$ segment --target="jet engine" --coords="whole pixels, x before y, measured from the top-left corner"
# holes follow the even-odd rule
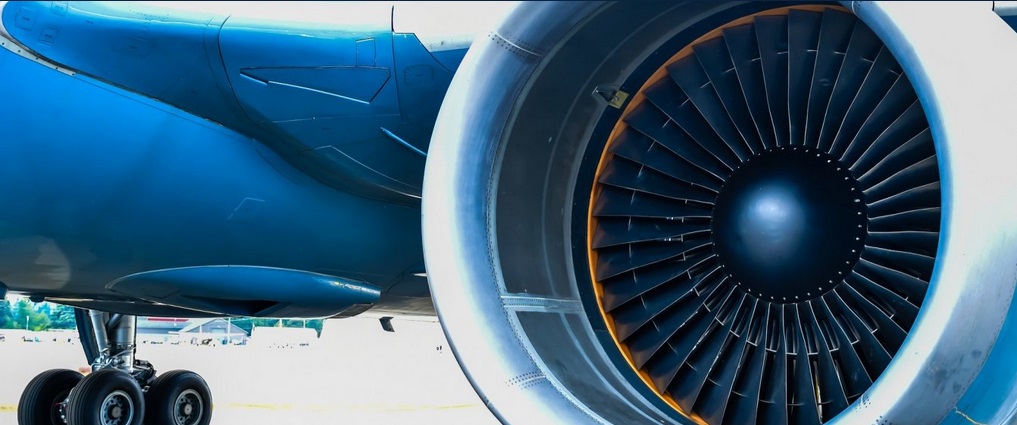
[[[1017,35],[987,2],[931,3],[856,2],[824,3],[678,1],[674,2],[524,2],[492,33],[472,46],[442,105],[426,164],[423,203],[424,249],[433,298],[448,339],[469,380],[495,415],[505,423],[906,424],[1001,423],[1012,421],[1017,404],[1017,311],[1011,313],[1017,268],[1017,168],[1013,164],[1017,116]]]

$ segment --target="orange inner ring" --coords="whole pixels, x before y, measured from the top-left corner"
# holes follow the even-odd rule
[[[643,92],[655,83],[668,76],[667,67],[675,62],[692,54],[696,45],[722,36],[722,30],[751,23],[756,17],[788,15],[793,10],[820,12],[830,9],[851,13],[848,9],[838,6],[814,5],[803,5],[771,9],[742,17],[720,26],[699,37],[673,55],[648,78],[630,100],[609,135],[601,155],[594,177],[587,214],[587,238],[586,242],[589,264],[589,272],[596,296],[599,310],[616,345],[622,353],[626,361],[646,385],[661,399],[682,415],[701,425],[708,425],[705,420],[690,412],[685,412],[671,396],[656,388],[646,371],[636,367],[628,347],[618,339],[613,318],[604,309],[602,284],[596,279],[595,268],[598,261],[598,254],[593,248],[593,236],[598,223],[593,214],[593,210],[602,190],[599,180],[603,171],[613,156],[610,152],[611,147],[618,137],[628,126],[624,119],[647,98]]]

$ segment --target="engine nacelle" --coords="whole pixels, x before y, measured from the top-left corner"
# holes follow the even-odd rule
[[[474,44],[454,79],[435,128],[425,174],[423,210],[425,258],[435,304],[449,341],[472,384],[495,415],[505,423],[768,423],[921,424],[1012,421],[1016,405],[1017,312],[1011,313],[1017,266],[1017,167],[1012,167],[1012,135],[1017,133],[1017,36],[986,3],[853,2],[805,5],[757,2],[522,3],[491,36]]]

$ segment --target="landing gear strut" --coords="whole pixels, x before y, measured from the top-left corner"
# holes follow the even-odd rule
[[[143,421],[148,425],[206,425],[210,423],[212,407],[210,391],[205,381],[195,373],[181,370],[171,371],[157,377],[155,369],[146,361],[136,359],[136,316],[106,313],[94,310],[87,311],[79,310],[76,315],[80,338],[87,358],[91,365],[92,373],[84,377],[77,371],[58,369],[43,372],[28,384],[19,402],[18,425],[141,425]]]

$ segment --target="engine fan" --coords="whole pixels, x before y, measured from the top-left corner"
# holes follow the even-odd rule
[[[679,51],[644,84],[612,131],[600,163],[590,204],[591,262],[600,308],[626,358],[664,399],[686,413],[716,424],[731,414],[735,423],[814,423],[834,417],[859,397],[883,371],[902,343],[921,306],[932,271],[939,239],[940,193],[935,151],[923,110],[899,64],[866,25],[840,8],[786,8],[763,12],[720,27]]]

